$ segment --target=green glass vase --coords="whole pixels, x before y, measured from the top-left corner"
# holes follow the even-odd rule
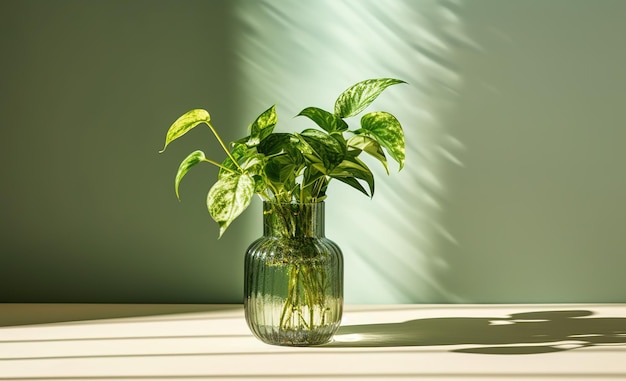
[[[324,203],[285,203],[263,202],[263,236],[250,245],[245,255],[244,290],[244,304],[246,321],[254,335],[264,342],[276,345],[299,346],[319,345],[330,341],[340,324],[343,307],[343,257],[340,249],[335,243],[324,236]]]

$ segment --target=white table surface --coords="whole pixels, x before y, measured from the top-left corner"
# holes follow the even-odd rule
[[[526,380],[626,380],[626,304],[493,305],[346,305],[342,326],[332,343],[324,346],[301,348],[272,346],[260,342],[251,335],[246,325],[242,305],[0,304],[0,380],[112,380],[117,381],[158,380],[241,380],[245,379],[278,380]]]

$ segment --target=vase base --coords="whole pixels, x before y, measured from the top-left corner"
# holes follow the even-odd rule
[[[270,345],[284,346],[301,347],[312,346],[326,344],[332,340],[333,334],[328,332],[328,329],[318,333],[304,330],[288,330],[274,331],[275,327],[267,327],[259,326],[253,331],[258,339]]]

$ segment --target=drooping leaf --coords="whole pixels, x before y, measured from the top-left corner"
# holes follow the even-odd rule
[[[198,150],[193,152],[184,159],[179,166],[175,179],[175,190],[176,196],[180,201],[179,190],[179,185],[182,179],[189,170],[192,167],[198,163],[205,160],[205,154],[201,151]]]
[[[309,107],[302,110],[297,116],[306,116],[327,132],[339,132],[347,130],[348,126],[346,122],[341,118],[336,115],[322,109],[314,107]]]
[[[357,149],[367,153],[381,162],[386,170],[387,174],[389,174],[388,163],[382,147],[378,141],[366,135],[353,135],[347,142],[348,147]]]
[[[366,189],[362,186],[356,178],[352,177],[336,177],[334,178],[354,188],[366,195],[366,196],[371,197],[368,193]]]
[[[374,178],[373,174],[366,164],[354,156],[353,158],[349,158],[341,162],[329,175],[333,178],[337,179],[346,183],[361,191],[372,198],[374,194]],[[355,181],[349,180],[351,178],[365,181],[368,185],[369,189],[369,194],[365,191],[361,185],[356,181],[357,186],[355,185]]]
[[[365,134],[371,136],[379,142],[381,146],[385,148],[390,156],[399,164],[399,170],[403,169],[405,157],[405,143],[403,130],[398,120],[391,114],[384,112],[372,112],[363,116],[361,120],[361,129],[354,131],[358,134]]]
[[[166,140],[163,148],[160,153],[164,152],[167,146],[173,141],[182,136],[196,126],[202,123],[210,123],[210,115],[205,109],[194,109],[187,112],[181,116],[171,125],[166,134]]]
[[[248,173],[236,173],[229,176],[225,176],[218,180],[210,189],[207,198],[207,207],[212,218],[219,224],[220,228],[219,237],[221,237],[230,224],[248,207],[254,194],[255,188],[255,180]]]
[[[334,108],[334,112],[338,117],[343,118],[353,116],[361,112],[377,98],[380,93],[388,87],[395,84],[406,83],[406,82],[398,79],[388,78],[382,78],[378,79],[371,79],[360,82],[350,87],[341,94],[336,100]]]

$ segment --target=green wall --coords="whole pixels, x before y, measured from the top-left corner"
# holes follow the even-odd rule
[[[227,302],[241,299],[242,257],[248,238],[239,223],[227,238],[217,241],[217,230],[203,205],[213,171],[208,166],[190,174],[181,188],[182,203],[175,199],[173,181],[179,162],[192,150],[200,148],[218,153],[208,130],[199,130],[161,155],[166,130],[176,117],[191,108],[206,107],[216,111],[215,121],[224,131],[225,139],[232,140],[246,128],[237,126],[237,97],[233,91],[235,84],[232,18],[227,2],[185,1],[106,1],[0,1],[0,45],[4,54],[1,65],[2,100],[1,201],[2,216],[0,282],[0,300],[6,302]]]
[[[331,184],[327,226],[328,235],[342,246],[346,261],[346,300],[350,303],[447,302],[626,302],[626,170],[626,112],[626,52],[624,48],[626,2],[617,0],[328,1],[4,1],[0,2],[0,128],[0,302],[148,302],[178,303],[241,302],[244,248],[260,233],[260,210],[258,202],[220,239],[203,203],[216,171],[208,166],[194,168],[181,185],[182,203],[173,196],[173,177],[180,160],[194,148],[222,156],[208,129],[197,129],[159,155],[168,125],[179,115],[193,107],[207,108],[227,141],[239,137],[256,114],[276,102],[282,128],[308,126],[291,117],[305,106],[331,107],[335,96],[350,84],[369,77],[390,76],[406,79],[411,85],[387,91],[373,107],[392,111],[404,124],[408,141],[406,170],[387,176],[372,163],[377,179],[377,194],[371,201],[340,185]]]

